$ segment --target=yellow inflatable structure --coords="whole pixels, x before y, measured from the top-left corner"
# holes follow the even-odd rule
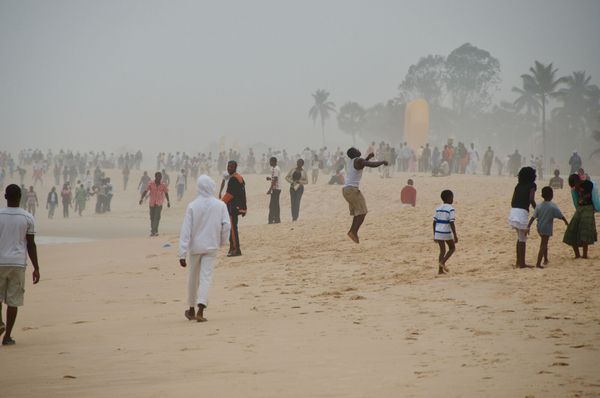
[[[423,146],[428,142],[429,134],[429,111],[427,102],[423,99],[416,99],[406,104],[405,112],[404,135],[404,140],[408,145],[411,148],[416,151],[419,147]]]

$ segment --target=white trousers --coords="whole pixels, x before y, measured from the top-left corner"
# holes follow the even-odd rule
[[[189,254],[188,275],[188,303],[190,307],[194,307],[199,304],[207,305],[208,292],[212,281],[213,270],[216,264],[216,252],[212,253],[198,254]]]

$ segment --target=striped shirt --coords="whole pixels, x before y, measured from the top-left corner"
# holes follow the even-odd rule
[[[444,234],[452,234],[451,228],[449,224],[455,221],[455,209],[449,204],[444,203],[435,210],[435,214],[433,218],[436,223],[435,229],[435,233]]]

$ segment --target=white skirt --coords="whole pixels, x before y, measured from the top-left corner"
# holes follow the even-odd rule
[[[443,233],[435,232],[434,235],[434,240],[438,241],[447,241],[454,240],[454,236],[452,232],[448,233]]]
[[[511,210],[508,219],[508,224],[512,227],[519,230],[523,230],[527,229],[528,225],[528,218],[529,214],[527,210],[519,208],[511,208]]]

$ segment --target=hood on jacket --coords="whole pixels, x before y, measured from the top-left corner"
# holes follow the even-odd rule
[[[214,197],[215,193],[216,184],[212,178],[206,175],[200,175],[197,180],[197,195],[204,197]]]

